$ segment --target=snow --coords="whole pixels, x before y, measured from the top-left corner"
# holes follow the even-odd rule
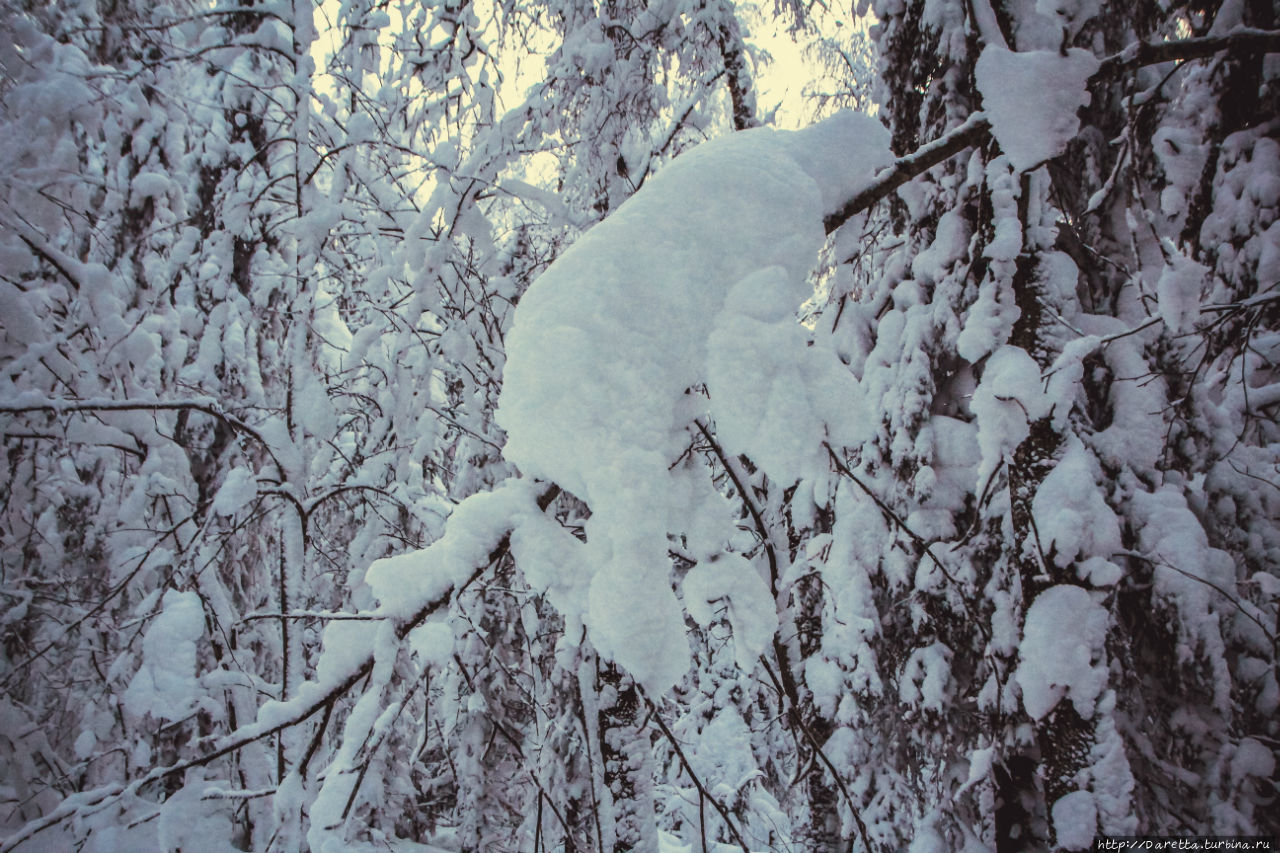
[[[771,478],[784,483],[794,482],[804,471],[820,468],[825,451],[821,443],[830,435],[837,444],[854,444],[869,430],[863,421],[860,389],[853,377],[830,349],[808,345],[806,331],[794,321],[795,302],[788,298],[784,269],[771,267],[747,277],[730,291],[724,309],[707,342],[706,383],[711,397],[718,437],[726,452],[750,456]]]
[[[1033,499],[1032,510],[1041,547],[1048,556],[1051,552],[1057,567],[1066,567],[1078,558],[1109,557],[1121,549],[1122,545],[1119,522],[1107,503],[1097,484],[1101,477],[1097,462],[1076,436],[1068,437],[1064,454],[1045,478]]]
[[[230,470],[214,498],[211,509],[216,515],[233,516],[251,502],[257,495],[257,481],[250,469],[241,467]]]
[[[1275,753],[1260,741],[1249,736],[1240,740],[1231,759],[1231,775],[1240,782],[1250,777],[1261,779],[1268,779],[1274,774],[1276,763]]]
[[[1180,332],[1192,329],[1200,314],[1200,296],[1209,272],[1206,267],[1177,252],[1172,252],[1158,279],[1157,291],[1159,314],[1171,332]]]
[[[372,620],[338,619],[328,623],[323,630],[323,651],[318,660],[316,670],[316,681],[322,684],[331,684],[339,682],[351,672],[359,669],[373,653],[379,624]]]
[[[1126,754],[1124,740],[1117,729],[1114,717],[1116,699],[1114,691],[1106,691],[1097,703],[1099,712],[1095,728],[1095,742],[1090,757],[1091,786],[1099,832],[1112,835],[1132,835],[1138,831],[1138,818],[1133,809],[1134,776]]]
[[[161,172],[145,171],[136,175],[132,181],[132,191],[131,206],[140,208],[147,199],[161,197],[169,191],[170,185],[170,178]]]
[[[1024,706],[1032,719],[1041,720],[1064,698],[1070,698],[1081,717],[1089,719],[1093,716],[1096,700],[1107,682],[1106,664],[1101,661],[1109,619],[1107,611],[1093,601],[1088,591],[1075,585],[1057,585],[1044,590],[1035,598],[1026,614],[1024,634],[1019,650],[1019,663],[1015,676],[1022,692]]]
[[[1101,344],[1101,339],[1095,335],[1088,335],[1067,342],[1049,369],[1045,372],[1047,393],[1050,397],[1055,415],[1054,424],[1060,431],[1066,427],[1069,414],[1079,394],[1084,374],[1084,360],[1096,352]]]
[[[596,645],[654,694],[668,689],[683,675],[689,659],[683,617],[671,587],[666,552],[666,534],[681,524],[672,500],[668,467],[682,452],[692,414],[685,390],[705,383],[711,392],[710,410],[730,452],[759,452],[770,474],[792,480],[817,460],[815,441],[832,428],[844,438],[856,427],[854,383],[836,378],[842,367],[831,350],[810,349],[793,313],[808,295],[807,275],[824,240],[823,218],[890,160],[887,133],[874,119],[846,112],[804,131],[750,130],[704,144],[676,159],[608,218],[571,247],[528,289],[514,316],[497,421],[508,432],[504,456],[529,477],[551,479],[590,505],[585,562],[594,567],[586,620]],[[837,382],[847,400],[816,383]],[[753,343],[743,332],[763,335],[768,345]]]
[[[429,622],[414,629],[408,636],[410,649],[417,655],[422,666],[439,670],[448,664],[453,654],[455,639],[454,631],[449,625],[436,622]]]
[[[82,760],[91,756],[98,742],[96,735],[91,729],[84,729],[76,739],[73,745],[73,751],[77,758]]]
[[[1119,468],[1143,469],[1155,466],[1161,454],[1167,427],[1161,413],[1166,404],[1168,391],[1164,379],[1160,375],[1149,376],[1150,367],[1143,353],[1143,338],[1137,335],[1128,335],[1109,341],[1100,353],[1111,373],[1122,380],[1112,383],[1108,393],[1108,401],[1112,414],[1111,424],[1100,432],[1087,436],[1087,442],[1102,463]],[[1079,319],[1080,328],[1090,336],[1123,335],[1131,330],[1129,325],[1116,319],[1094,315],[1082,315]]]
[[[411,616],[423,606],[464,581],[473,571],[487,563],[489,553],[511,529],[514,519],[520,519],[536,509],[533,499],[534,484],[512,478],[491,492],[477,493],[459,504],[449,517],[444,534],[428,548],[375,561],[365,574],[365,582],[380,602],[379,615],[400,618]]]
[[[996,350],[987,360],[978,386],[969,405],[978,422],[978,444],[981,454],[977,483],[980,490],[1003,458],[1007,458],[1030,433],[1030,423],[1048,414],[1050,400],[1042,389],[1039,367],[1025,350],[1007,344]]]
[[[1184,663],[1202,654],[1212,671],[1216,702],[1220,708],[1229,705],[1230,675],[1226,668],[1226,651],[1219,624],[1220,590],[1235,587],[1235,565],[1229,553],[1210,546],[1204,527],[1191,509],[1181,487],[1168,483],[1154,492],[1136,492],[1132,499],[1134,520],[1138,533],[1138,547],[1152,564],[1155,593],[1174,602],[1179,612],[1180,642],[1175,654]]]
[[[1099,61],[1088,51],[1077,48],[1068,49],[1065,54],[1049,51],[1014,52],[996,45],[987,45],[975,66],[976,83],[982,95],[984,109],[991,122],[993,135],[1018,172],[1025,172],[1062,153],[1080,127],[1075,111],[1089,103],[1087,81],[1099,69]]]
[[[581,544],[559,524],[543,515],[529,517],[511,533],[511,549],[517,565],[532,589],[547,595],[549,601],[565,621],[564,635],[569,642],[576,643],[581,634],[588,606],[588,594],[591,572],[588,564],[584,562]]]
[[[143,663],[122,696],[124,707],[131,715],[140,716],[148,713],[160,720],[173,721],[185,717],[193,708],[197,686],[196,673],[196,642],[204,633],[204,614],[199,595],[192,591],[181,592],[171,589],[164,594],[161,611],[148,626],[142,640]]]
[[[947,706],[949,695],[948,689],[951,677],[951,661],[953,653],[945,644],[937,642],[913,651],[904,667],[899,683],[899,698],[906,705],[942,713]]]
[[[1097,809],[1093,794],[1088,791],[1078,790],[1059,798],[1052,806],[1052,815],[1055,838],[1058,847],[1067,850],[1086,850],[1092,848],[1097,828]]]
[[[4,319],[4,324],[0,334],[17,344],[36,344],[43,336],[40,324],[26,294],[8,281],[0,281],[0,314]],[[5,266],[12,269],[17,267],[16,263],[10,266],[8,262],[17,252],[5,257],[0,257],[0,266]]]
[[[1101,557],[1090,557],[1080,562],[1077,566],[1077,574],[1079,578],[1094,587],[1110,586],[1117,583],[1123,575],[1122,569],[1114,563]]]
[[[1178,216],[1188,211],[1189,200],[1196,192],[1208,153],[1208,146],[1202,142],[1200,133],[1194,128],[1167,125],[1158,129],[1152,136],[1151,146],[1160,164],[1168,185],[1161,192],[1160,206],[1162,212],[1169,216]]]
[[[727,610],[727,617],[733,633],[735,648],[735,660],[740,668],[749,671],[753,668],[755,660],[769,645],[778,627],[777,608],[767,583],[748,560],[737,554],[724,554],[718,559],[698,564],[689,570],[682,583],[685,604],[690,616],[700,625],[705,627],[715,621],[721,602]]]
[[[196,782],[185,786],[167,799],[162,805],[157,823],[157,841],[161,850],[179,850],[192,853],[234,853],[236,847],[229,841],[234,831],[227,802],[214,799],[204,799],[205,789],[213,787],[211,782]]]
[[[968,244],[970,235],[966,219],[959,210],[951,210],[941,215],[935,230],[935,237],[929,247],[920,252],[911,260],[912,277],[932,284],[942,280],[955,261],[963,256]]]

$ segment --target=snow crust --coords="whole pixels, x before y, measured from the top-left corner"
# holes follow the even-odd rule
[[[1081,717],[1089,720],[1093,715],[1096,701],[1107,680],[1106,666],[1100,661],[1105,641],[1108,622],[1108,612],[1094,601],[1087,590],[1075,585],[1057,585],[1044,590],[1035,598],[1026,614],[1024,634],[1019,650],[1020,660],[1015,676],[1022,692],[1024,706],[1032,719],[1041,720],[1064,698],[1070,698]]]
[[[650,692],[663,692],[682,676],[689,662],[683,615],[670,585],[666,533],[680,526],[667,468],[687,443],[686,426],[709,409],[728,452],[758,455],[770,476],[793,482],[810,459],[802,449],[833,429],[842,440],[857,430],[856,389],[832,351],[807,347],[806,331],[795,322],[794,311],[808,295],[807,275],[825,238],[821,219],[891,160],[886,130],[870,117],[845,112],[804,131],[749,130],[707,143],[676,159],[614,213],[573,245],[524,295],[507,338],[507,362],[497,418],[509,437],[503,454],[527,476],[553,480],[590,505],[585,562],[592,570],[586,621],[597,648],[623,666]],[[711,403],[685,391],[706,384]]]
[[[1062,153],[1080,127],[1075,111],[1089,103],[1087,81],[1099,69],[1099,61],[1087,50],[1071,48],[1064,54],[1052,51],[1015,52],[995,45],[987,45],[975,66],[976,83],[982,94],[984,109],[991,121],[993,134],[1017,171],[1025,172]]]

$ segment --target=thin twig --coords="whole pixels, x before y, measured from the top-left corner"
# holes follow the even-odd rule
[[[724,821],[729,832],[745,853],[750,853],[748,845],[725,808],[705,787],[685,755],[677,740],[661,717],[655,705],[648,696],[644,696],[644,700],[649,709],[649,718],[653,720],[672,746],[679,760],[691,779],[700,796],[711,803]]]

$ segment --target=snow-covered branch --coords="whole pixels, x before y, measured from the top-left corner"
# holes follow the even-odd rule
[[[982,144],[991,137],[991,120],[985,113],[976,112],[948,133],[895,160],[893,164],[879,171],[871,182],[836,210],[824,217],[824,227],[829,235],[856,215],[865,211],[911,180],[969,147]],[[1221,36],[1209,36],[1172,41],[1138,42],[1121,52],[1101,61],[1094,78],[1104,78],[1130,69],[1164,63],[1206,58],[1224,50],[1243,54],[1280,52],[1280,31],[1243,29]]]
[[[831,234],[853,217],[865,211],[911,180],[967,148],[980,144],[990,136],[990,123],[985,114],[979,112],[973,114],[955,129],[909,154],[899,158],[891,165],[877,172],[872,181],[836,211],[823,218],[826,233]]]

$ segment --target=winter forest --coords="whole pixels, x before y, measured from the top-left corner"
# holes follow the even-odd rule
[[[1084,850],[1100,835],[1280,834],[1280,12],[1271,0],[860,0],[852,6],[799,0],[4,0],[0,21],[0,851],[372,853]],[[808,82],[781,86],[789,62]]]

